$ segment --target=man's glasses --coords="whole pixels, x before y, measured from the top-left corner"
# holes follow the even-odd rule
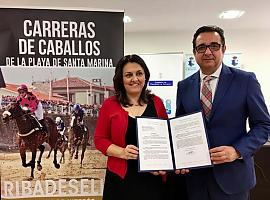
[[[208,48],[212,51],[210,52],[217,51],[221,48],[222,45],[218,43],[214,43],[216,42],[212,43],[209,45],[202,44],[195,47],[195,50],[199,53],[205,53],[205,52],[207,49]]]

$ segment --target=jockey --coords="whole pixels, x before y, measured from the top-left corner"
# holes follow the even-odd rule
[[[62,140],[68,141],[67,140],[67,138],[64,133],[66,128],[65,125],[64,121],[60,118],[62,117],[57,116],[59,117],[56,117],[55,121],[57,128],[57,129],[61,136]]]
[[[24,84],[21,84],[17,89],[17,90],[19,94],[17,97],[16,101],[20,104],[22,108],[26,107],[29,111],[29,112],[35,116],[39,123],[40,127],[41,130],[47,132],[48,132],[45,123],[43,116],[43,108],[41,103],[33,93],[28,91],[28,87]]]
[[[72,115],[71,128],[73,128],[75,124],[73,124],[79,122],[80,125],[84,125],[83,124],[84,111],[79,104],[75,104],[73,107]],[[74,122],[76,118],[77,122]]]

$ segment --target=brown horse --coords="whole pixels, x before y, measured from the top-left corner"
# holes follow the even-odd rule
[[[81,157],[81,161],[80,162],[82,167],[84,156],[86,149],[90,136],[89,130],[88,127],[80,123],[76,117],[74,116],[72,116],[72,120],[74,124],[72,128],[70,129],[69,133],[69,137],[70,149],[69,147],[70,152],[70,156],[71,160],[73,157],[74,151],[75,153],[74,159],[78,159],[78,154],[80,145],[82,145]]]
[[[37,161],[37,169],[40,171],[42,168],[41,161],[42,157],[45,147],[42,143],[47,142],[54,150],[54,162],[53,160],[54,165],[57,169],[61,167],[57,162],[57,131],[56,126],[53,120],[48,117],[44,118],[48,133],[46,133],[40,129],[40,126],[37,120],[30,114],[24,111],[18,103],[13,103],[9,104],[3,114],[3,121],[6,122],[10,119],[15,119],[19,131],[18,133],[19,139],[18,143],[23,167],[31,167],[31,173],[30,180],[34,179],[34,172],[37,149],[41,150],[40,151],[39,157]],[[31,159],[27,164],[26,159],[26,150],[30,150],[32,153],[32,157]]]
[[[57,147],[57,150],[58,148],[61,153],[61,156],[59,162],[59,163],[63,163],[64,165],[65,161],[65,152],[68,147],[68,141],[67,141],[64,139],[63,138],[59,132],[58,133],[57,145],[56,143]],[[51,153],[53,149],[52,146],[47,157],[47,159],[49,158]]]

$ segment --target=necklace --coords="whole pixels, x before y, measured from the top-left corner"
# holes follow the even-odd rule
[[[135,105],[134,104],[131,106],[127,107],[123,107],[124,110],[128,112],[129,116],[133,117],[140,116],[143,114],[146,108],[147,104],[141,105],[137,105],[139,104]]]

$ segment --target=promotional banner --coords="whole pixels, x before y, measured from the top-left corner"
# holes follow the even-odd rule
[[[2,74],[2,82],[0,90],[0,153],[1,199],[56,199],[60,200],[68,199],[95,200],[102,199],[102,195],[106,168],[106,157],[96,150],[92,140],[100,108],[104,100],[114,94],[112,79],[116,63],[123,55],[124,33],[123,12],[87,11],[28,9],[0,9],[0,62]],[[36,105],[36,110],[42,110],[43,120],[38,121],[21,105],[28,100]],[[83,111],[82,120],[74,118],[77,107]],[[31,105],[24,103],[26,107]],[[35,116],[39,116],[35,110]]]
[[[199,70],[199,67],[197,63],[196,62],[195,58],[193,54],[185,54],[184,59],[184,78],[186,78],[193,74]],[[228,66],[238,68],[240,69],[241,67],[241,53],[226,53],[224,54],[223,63],[226,64]]]
[[[123,18],[124,14],[119,12],[81,11],[55,10],[21,9],[14,9],[0,8],[0,41],[1,45],[0,50],[0,66],[43,67],[50,67],[54,66],[69,67],[113,67],[123,54]]]

